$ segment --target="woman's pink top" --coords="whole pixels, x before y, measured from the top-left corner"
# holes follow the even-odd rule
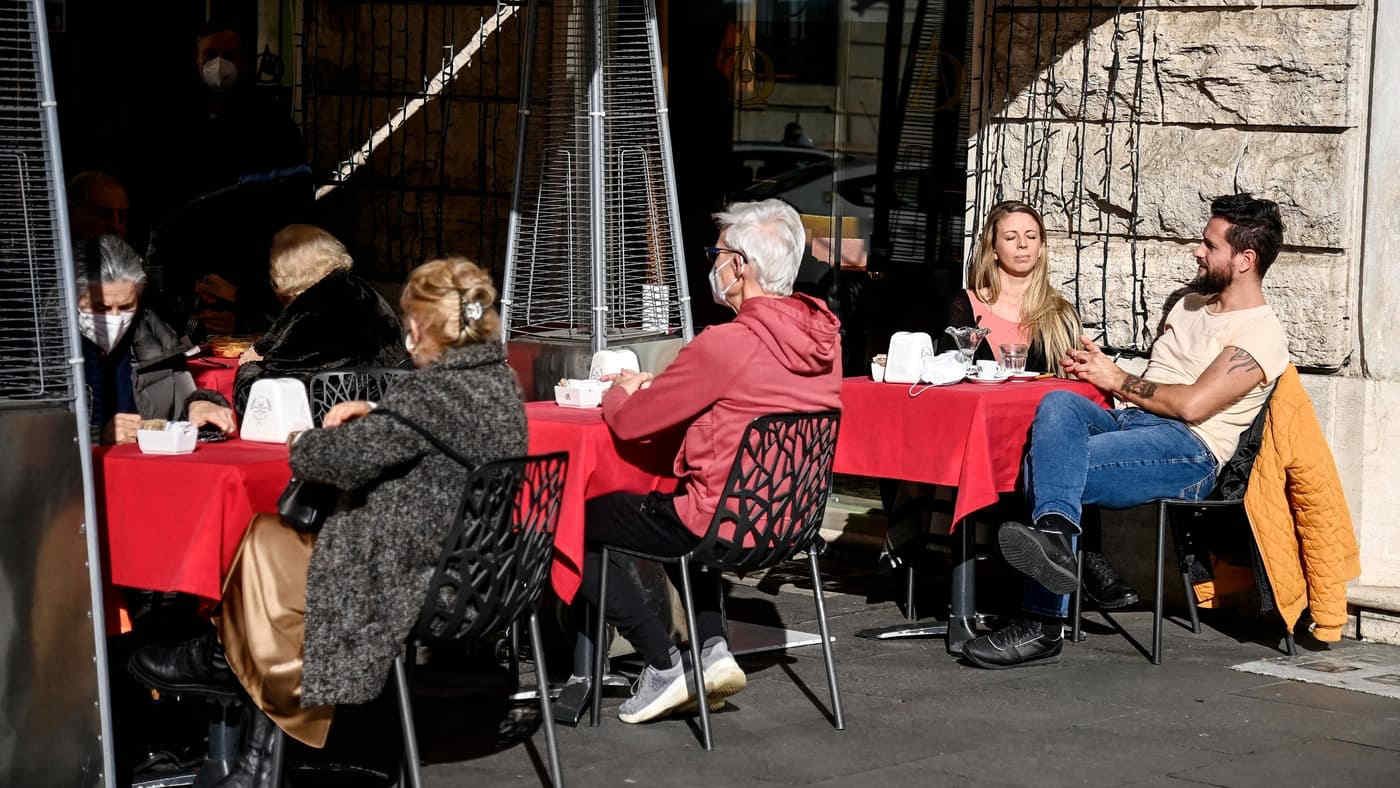
[[[990,347],[995,359],[1000,363],[1001,357],[1000,344],[1029,344],[1029,329],[1025,324],[1007,320],[994,314],[989,305],[982,302],[972,290],[968,290],[967,294],[975,317],[979,319],[978,326],[991,330],[984,340]]]

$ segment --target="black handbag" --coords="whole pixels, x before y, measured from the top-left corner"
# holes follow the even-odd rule
[[[337,489],[331,485],[306,481],[293,477],[279,498],[277,507],[278,513],[286,524],[299,532],[313,534],[318,533],[327,518],[334,508],[339,494]]]

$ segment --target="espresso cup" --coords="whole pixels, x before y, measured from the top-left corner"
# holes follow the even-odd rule
[[[981,360],[976,362],[977,372],[977,376],[982,379],[994,379],[1000,376],[1001,371],[998,363],[994,361]]]

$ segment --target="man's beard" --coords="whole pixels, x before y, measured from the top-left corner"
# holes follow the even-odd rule
[[[1223,271],[1214,271],[1207,266],[1204,271],[1198,274],[1189,284],[1189,288],[1198,293],[1205,295],[1215,295],[1220,293],[1232,283],[1233,272],[1228,268]]]

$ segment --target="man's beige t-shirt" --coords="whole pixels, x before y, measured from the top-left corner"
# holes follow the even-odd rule
[[[1181,299],[1168,315],[1163,333],[1154,344],[1149,365],[1142,377],[1148,381],[1167,384],[1193,384],[1226,347],[1235,347],[1247,351],[1263,370],[1266,380],[1235,402],[1205,421],[1187,426],[1210,448],[1221,466],[1234,454],[1241,433],[1249,427],[1267,399],[1277,379],[1287,368],[1289,357],[1286,333],[1270,305],[1213,314],[1207,306],[1207,297],[1190,293]]]

